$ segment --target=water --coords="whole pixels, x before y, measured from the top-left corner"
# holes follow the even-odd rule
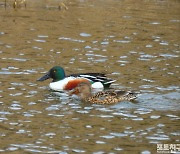
[[[37,1],[33,0],[27,2],[27,8],[22,7],[15,9],[12,8],[12,1],[9,1],[5,10],[3,0],[0,10],[0,104],[0,152],[29,153],[90,153],[96,154],[103,153],[156,153],[157,144],[179,144],[180,131],[179,133],[180,106],[179,69],[180,65],[179,60],[179,25],[180,19],[179,12],[180,8],[179,1],[136,1],[136,2],[129,0],[125,1],[109,0],[99,1],[81,0],[75,0],[63,1],[69,9],[58,9],[58,1],[41,0]],[[49,91],[48,86],[50,81],[40,82],[35,81],[54,65],[59,65],[63,67],[67,74],[79,72],[102,72],[107,73],[109,77],[118,80],[112,86],[112,88],[127,90],[133,90],[141,92],[135,103],[127,102],[123,102],[113,105],[108,105],[86,104],[65,94],[55,94]]]

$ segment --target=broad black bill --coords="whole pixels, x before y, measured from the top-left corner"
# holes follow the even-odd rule
[[[43,81],[48,79],[51,78],[50,73],[49,71],[48,73],[36,80],[39,81]]]

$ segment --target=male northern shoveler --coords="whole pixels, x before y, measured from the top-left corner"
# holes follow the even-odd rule
[[[55,66],[49,70],[46,74],[37,80],[38,81],[43,81],[47,79],[52,78],[53,79],[49,86],[52,90],[59,91],[66,90],[70,90],[76,87],[79,83],[84,82],[90,82],[93,89],[94,88],[102,88],[106,87],[108,88],[111,84],[112,83],[116,81],[117,80],[114,80],[107,78],[105,74],[101,73],[95,73],[73,74],[66,76],[63,68],[59,66]]]
[[[75,94],[79,96],[81,100],[85,101],[86,102],[98,104],[112,104],[117,103],[123,101],[131,101],[137,98],[136,94],[132,92],[120,91],[104,91],[98,92],[94,94],[92,94],[90,84],[86,82],[83,82],[81,83],[69,93],[70,95]]]

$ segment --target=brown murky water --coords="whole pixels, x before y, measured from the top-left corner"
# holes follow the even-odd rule
[[[95,154],[108,153],[137,153],[148,154],[157,152],[157,144],[171,144],[176,145],[176,151],[178,151],[180,140],[180,113],[180,104],[179,71],[180,63],[179,54],[180,50],[179,45],[180,37],[180,0],[174,0],[99,0],[95,1],[87,0],[71,0],[63,2],[69,9],[58,10],[58,5],[59,1],[41,0],[28,0],[26,8],[22,7],[14,10],[12,6],[13,1],[9,0],[6,9],[4,7],[4,1],[2,0],[0,7],[0,152],[15,153],[91,153]],[[112,88],[137,90],[141,92],[136,103],[126,102],[122,102],[115,105],[99,105],[85,104],[76,99],[71,98],[64,94],[59,96],[49,91],[48,87],[49,81],[40,83],[35,80],[40,77],[54,65],[60,65],[66,70],[67,74],[79,72],[106,72],[108,76],[117,80],[112,86]]]

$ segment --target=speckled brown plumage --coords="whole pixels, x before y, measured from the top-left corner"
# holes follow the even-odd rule
[[[106,91],[98,92],[94,94],[91,93],[90,83],[89,85],[86,81],[86,83],[82,82],[84,83],[80,83],[71,93],[71,94],[75,94],[79,96],[80,98],[86,102],[92,103],[95,104],[112,104],[117,103],[123,101],[131,101],[135,99],[136,98],[136,94],[132,92],[120,91]]]

